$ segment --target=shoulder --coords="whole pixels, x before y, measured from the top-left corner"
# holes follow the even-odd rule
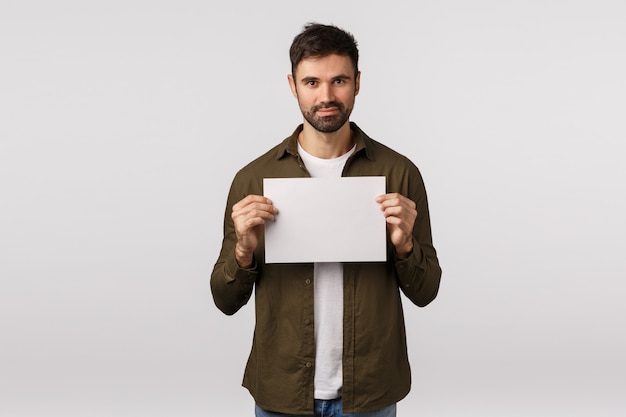
[[[236,177],[247,176],[254,176],[256,177],[271,174],[280,165],[280,161],[289,155],[288,148],[292,138],[288,137],[281,142],[264,153],[251,161],[244,166],[237,172]]]
[[[299,165],[291,150],[295,139],[293,135],[288,137],[281,142],[247,164],[237,171],[232,182],[231,188],[231,192],[240,197],[250,194],[262,195],[262,186],[263,178],[282,177],[298,176]]]
[[[299,133],[302,129],[302,124],[300,124],[293,132],[292,134],[285,138],[279,143],[267,151],[250,162],[238,171],[237,176],[254,175],[254,176],[265,175],[269,175],[281,165],[281,162],[296,154],[297,150],[297,138]]]
[[[410,158],[375,139],[371,138],[359,129],[357,140],[361,143],[361,155],[352,167],[352,175],[384,175],[387,179],[387,192],[398,192],[415,200],[419,200],[424,193],[424,185],[422,176],[417,166]]]
[[[357,130],[358,140],[360,143],[366,157],[371,161],[377,165],[383,166],[389,169],[402,170],[418,171],[417,167],[411,159],[405,155],[397,151],[377,140],[372,138],[355,125]]]
[[[415,167],[415,164],[408,157],[403,154],[380,142],[371,138],[368,138],[368,148],[372,150],[373,155],[376,159],[387,160],[391,161],[398,164]]]

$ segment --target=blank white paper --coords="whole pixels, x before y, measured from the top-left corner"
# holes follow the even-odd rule
[[[315,178],[264,178],[264,195],[272,200],[279,212],[274,221],[265,223],[265,263],[334,262],[386,262],[386,224],[383,213],[375,199],[378,195],[385,194],[385,176],[367,177]]]

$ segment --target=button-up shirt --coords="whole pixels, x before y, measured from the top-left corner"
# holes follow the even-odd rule
[[[387,193],[397,192],[414,201],[418,213],[413,230],[414,250],[407,259],[399,259],[388,236],[387,262],[344,263],[343,350],[343,373],[342,400],[344,413],[363,412],[384,408],[404,398],[410,390],[411,376],[407,352],[404,318],[400,292],[416,305],[424,307],[436,297],[440,283],[441,271],[432,240],[426,192],[420,171],[409,159],[367,136],[356,124],[350,123],[357,149],[345,164],[342,176],[385,176]],[[235,258],[236,235],[231,215],[232,206],[249,194],[263,195],[262,178],[309,177],[308,173],[297,151],[297,138],[302,129],[301,124],[290,137],[240,170],[235,176],[229,192],[224,220],[224,236],[221,250],[211,276],[211,289],[216,306],[227,315],[233,314],[246,304],[255,292],[256,321],[252,347],[243,378],[243,385],[250,391],[258,406],[266,410],[291,414],[313,414],[315,356],[313,263],[283,264],[265,264],[264,259],[264,243],[262,237],[254,254],[255,264],[249,269],[240,268]]]

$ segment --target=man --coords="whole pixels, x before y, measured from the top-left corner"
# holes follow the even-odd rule
[[[334,26],[309,24],[293,41],[290,51],[292,74],[288,76],[290,88],[300,107],[304,120],[291,136],[237,173],[229,191],[222,248],[211,277],[211,287],[216,306],[226,314],[233,314],[246,304],[255,289],[256,321],[252,350],[246,368],[243,383],[255,399],[257,416],[295,415],[395,417],[397,404],[410,390],[410,375],[400,290],[417,306],[426,306],[437,296],[441,272],[432,240],[425,188],[419,171],[408,159],[370,138],[349,119],[360,85],[357,44],[352,35]],[[361,263],[269,264],[264,263],[263,224],[275,221],[279,208],[263,195],[262,180],[268,177],[281,177],[386,176],[387,194],[376,197],[388,228],[387,262]]]

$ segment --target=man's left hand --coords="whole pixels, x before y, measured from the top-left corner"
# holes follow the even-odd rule
[[[413,249],[413,237],[412,232],[417,215],[416,204],[411,200],[398,193],[391,193],[378,196],[375,201],[380,204],[385,217],[390,236],[391,241],[395,247],[397,255],[401,258],[405,258],[409,256]]]

